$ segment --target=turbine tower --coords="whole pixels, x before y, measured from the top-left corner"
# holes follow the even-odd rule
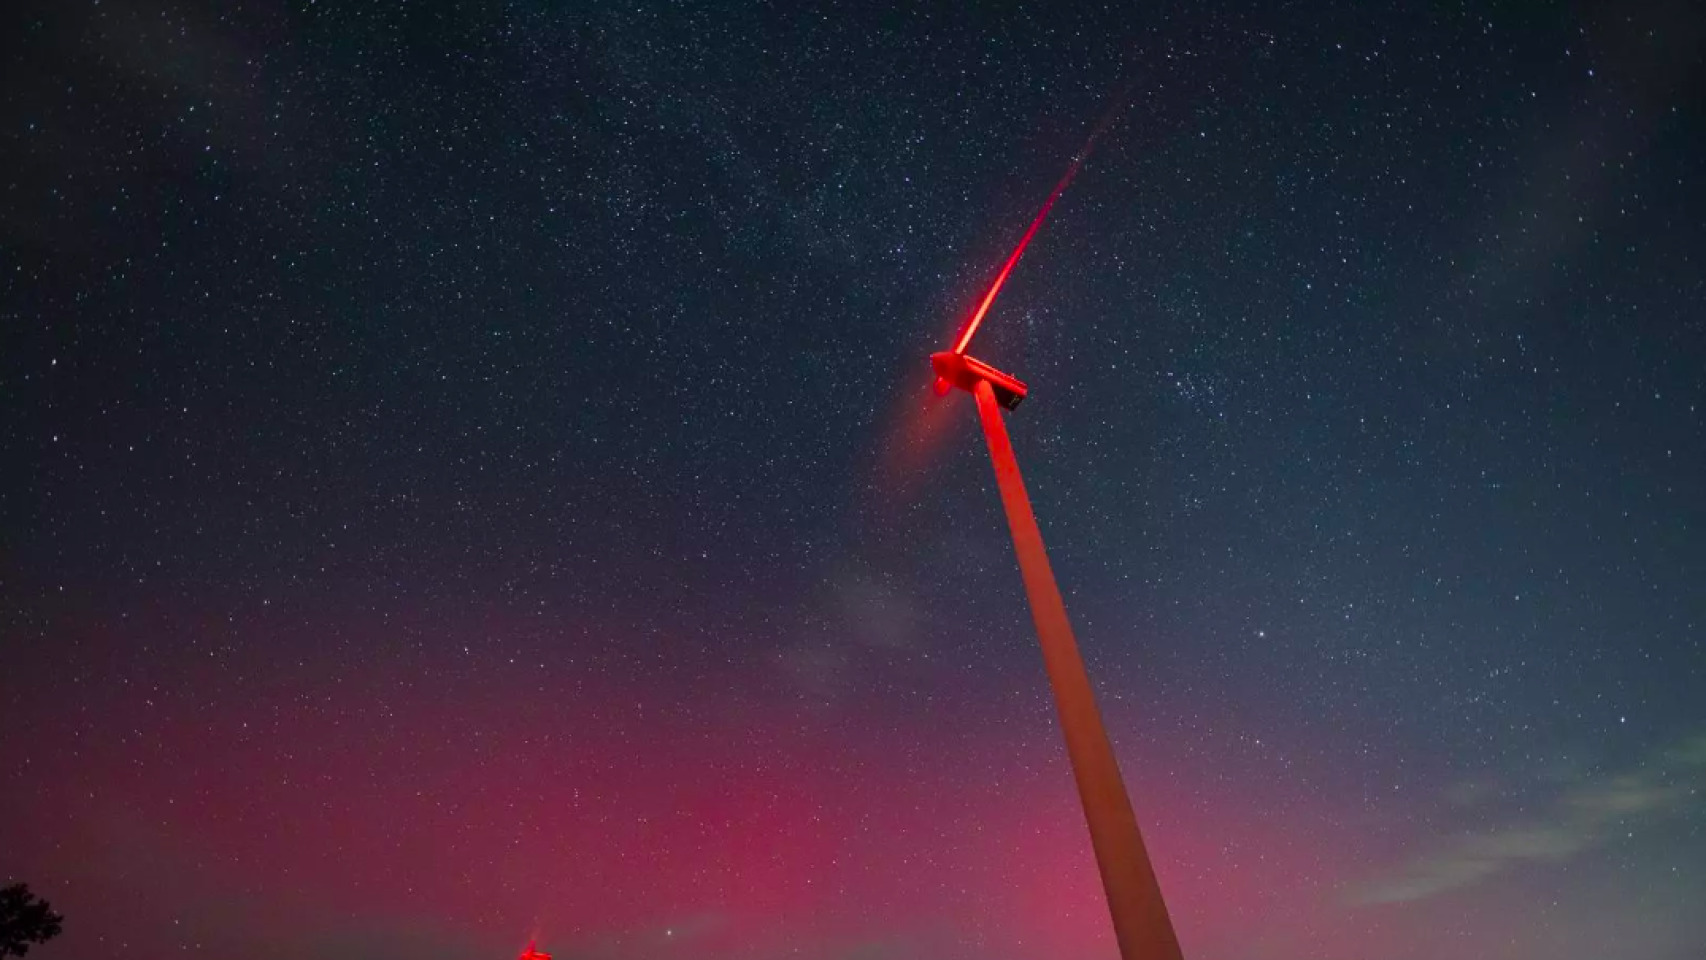
[[[1072,768],[1087,821],[1122,960],[1182,960],[1182,954],[1095,699],[1023,482],[1001,411],[1016,409],[1029,391],[1022,381],[966,354],[968,345],[1009,273],[1090,150],[1088,143],[1042,208],[951,349],[931,355],[938,396],[956,387],[973,394],[991,457]]]

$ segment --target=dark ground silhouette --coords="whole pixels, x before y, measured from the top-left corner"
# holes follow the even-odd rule
[[[0,889],[0,957],[23,956],[28,952],[30,945],[44,943],[61,933],[63,917],[52,911],[49,903],[36,897],[25,884],[19,883]]]

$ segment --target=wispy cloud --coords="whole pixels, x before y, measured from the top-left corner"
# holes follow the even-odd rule
[[[1579,778],[1559,791],[1540,816],[1457,837],[1440,849],[1414,858],[1391,873],[1351,887],[1347,892],[1350,902],[1363,905],[1418,901],[1463,888],[1523,864],[1561,863],[1608,841],[1615,828],[1626,830],[1636,821],[1654,821],[1686,811],[1703,800],[1702,786],[1706,778],[1706,732],[1700,732],[1652,755],[1629,771],[1603,778]]]
[[[934,616],[909,593],[882,580],[849,573],[833,578],[812,605],[813,614],[801,624],[796,641],[772,653],[775,666],[792,681],[799,691],[824,703],[831,703],[852,689],[866,669],[878,667],[883,661],[913,657],[928,647],[928,633],[939,627]]]

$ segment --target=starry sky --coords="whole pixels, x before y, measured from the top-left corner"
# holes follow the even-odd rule
[[[8,6],[0,132],[0,876],[28,882],[68,917],[55,956],[501,959],[535,937],[562,960],[1107,960],[1115,948],[972,403],[929,396],[926,354],[945,346],[1118,90],[1131,92],[998,300],[973,351],[1032,385],[1009,427],[1183,945],[1192,960],[1696,959],[1706,935],[1706,166],[1706,27],[1689,3],[842,4],[71,0]]]

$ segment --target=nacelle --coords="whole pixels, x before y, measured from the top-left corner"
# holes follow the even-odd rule
[[[1028,394],[1028,389],[1023,382],[972,357],[950,351],[942,351],[930,356],[932,367],[942,382],[974,394],[978,381],[989,382],[999,406],[1013,411]]]

